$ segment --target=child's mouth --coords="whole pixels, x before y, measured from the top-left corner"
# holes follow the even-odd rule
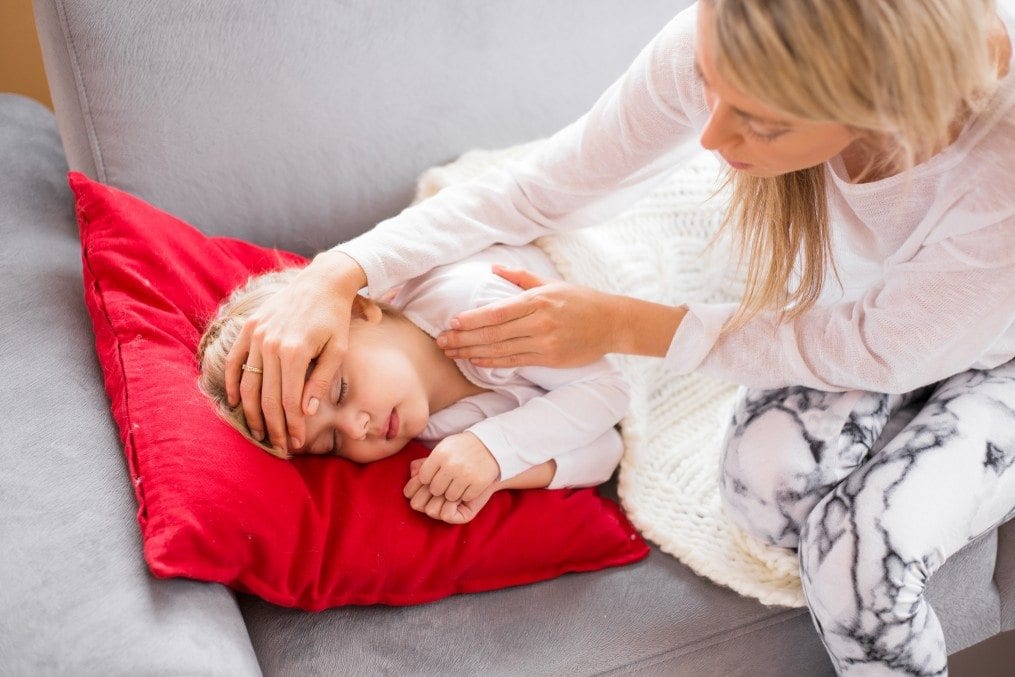
[[[397,412],[393,409],[388,420],[388,426],[384,437],[388,440],[392,439],[397,436],[399,425],[399,418]]]

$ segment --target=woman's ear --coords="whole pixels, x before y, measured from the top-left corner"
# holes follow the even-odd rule
[[[381,308],[372,300],[358,293],[354,298],[352,306],[352,318],[365,320],[368,324],[376,324],[380,322],[383,314]]]

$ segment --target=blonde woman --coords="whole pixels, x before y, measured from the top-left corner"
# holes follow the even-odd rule
[[[728,435],[722,470],[724,505],[733,520],[759,539],[799,551],[807,601],[836,669],[844,674],[944,674],[947,654],[939,624],[923,595],[928,576],[965,543],[1013,516],[1015,498],[1015,77],[1009,75],[1015,17],[990,0],[702,0],[669,23],[586,115],[548,140],[531,158],[450,189],[315,259],[303,275],[252,319],[229,357],[229,398],[240,403],[251,428],[281,445],[301,443],[305,418],[327,394],[345,351],[350,299],[363,284],[375,292],[495,242],[524,243],[546,234],[598,223],[631,203],[699,143],[724,158],[733,190],[726,224],[736,232],[748,273],[748,290],[741,305],[690,304],[669,307],[541,279],[520,269],[500,273],[528,291],[508,301],[462,313],[440,339],[449,356],[487,366],[583,364],[611,351],[660,356],[675,375],[697,370],[744,385]],[[878,440],[888,420],[906,405],[919,408],[915,418],[891,441]],[[263,369],[263,376],[239,368],[244,363]]]

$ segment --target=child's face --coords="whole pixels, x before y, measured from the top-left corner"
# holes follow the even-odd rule
[[[339,400],[322,401],[317,412],[307,418],[307,441],[302,448],[289,450],[294,454],[334,454],[358,462],[365,463],[393,455],[424,430],[429,416],[429,402],[419,370],[410,358],[410,353],[400,344],[398,332],[385,331],[391,327],[354,318],[350,328],[348,350],[337,378],[341,378],[342,386]]]

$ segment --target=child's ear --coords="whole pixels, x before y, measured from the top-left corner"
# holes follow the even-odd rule
[[[354,298],[352,306],[352,319],[362,319],[371,324],[376,324],[380,322],[383,314],[381,308],[372,300],[358,293]]]

